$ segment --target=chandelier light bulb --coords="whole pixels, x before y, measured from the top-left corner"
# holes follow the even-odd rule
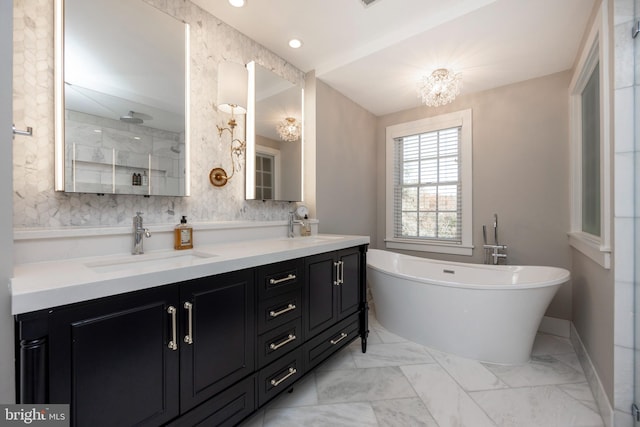
[[[455,73],[451,70],[442,68],[434,70],[431,75],[422,77],[418,83],[418,93],[421,98],[423,103],[428,106],[439,106],[451,103],[460,92],[462,85],[462,81],[460,73]]]

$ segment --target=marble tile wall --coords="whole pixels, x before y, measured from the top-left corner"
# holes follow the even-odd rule
[[[54,77],[53,0],[14,0],[14,66],[13,108],[14,121],[18,127],[32,126],[34,130],[33,138],[22,138],[14,144],[13,172],[14,182],[14,228],[57,228],[71,226],[104,226],[129,225],[132,214],[138,211],[144,212],[146,224],[176,223],[181,215],[186,215],[194,222],[241,220],[285,220],[290,206],[285,203],[244,200],[244,183],[243,170],[223,188],[215,188],[209,182],[209,171],[216,166],[228,167],[228,140],[219,140],[215,124],[224,124],[226,118],[215,109],[218,63],[227,60],[244,63],[254,60],[293,83],[304,84],[304,74],[273,53],[190,2],[185,0],[144,0],[159,9],[190,25],[191,57],[191,197],[149,197],[118,195],[68,194],[53,191],[54,167],[54,100],[53,87]]]
[[[631,32],[640,4],[639,0],[614,0],[614,54],[615,58],[614,83],[615,118],[614,127],[615,136],[614,155],[614,188],[615,300],[614,363],[614,426],[619,427],[630,427],[635,425],[630,413],[634,395],[634,323],[635,313],[638,309],[636,298],[638,282],[635,267],[638,263],[638,240],[635,230],[638,230],[638,211],[637,204],[640,199],[637,174],[637,168],[640,143],[634,123],[638,123],[638,110],[637,103],[640,78],[638,56],[640,52],[637,47],[638,39],[631,38]]]

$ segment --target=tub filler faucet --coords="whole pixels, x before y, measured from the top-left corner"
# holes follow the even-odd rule
[[[149,230],[143,227],[143,220],[141,212],[137,212],[133,219],[133,245],[132,254],[135,255],[143,254],[143,238],[145,237],[150,238],[151,234]]]
[[[499,244],[498,239],[498,218],[497,214],[494,214],[493,228],[494,234],[494,244],[488,244],[487,239],[487,233],[486,226],[483,224],[483,237],[484,243],[483,247],[484,251],[484,264],[491,264],[495,265],[502,264],[506,264],[507,258],[506,249],[507,251],[507,245]]]

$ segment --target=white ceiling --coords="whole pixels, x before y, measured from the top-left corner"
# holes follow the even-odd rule
[[[451,68],[463,74],[463,93],[472,93],[569,69],[573,65],[586,24],[593,8],[594,0],[377,0],[367,7],[359,0],[247,0],[247,5],[240,9],[230,6],[227,0],[191,0],[196,4],[267,48],[305,72],[315,70],[317,77],[376,115],[381,115],[419,106],[420,102],[416,92],[416,83],[420,76],[442,67]],[[288,39],[299,37],[304,43],[302,48],[295,50],[288,47]]]

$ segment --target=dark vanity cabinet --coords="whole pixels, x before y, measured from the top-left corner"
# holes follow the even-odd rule
[[[305,266],[309,283],[305,297],[307,307],[305,324],[307,334],[311,336],[325,329],[329,326],[357,311],[362,299],[361,279],[360,275],[362,262],[361,253],[356,248],[310,256],[306,259]]]
[[[220,275],[192,280],[181,284],[181,297],[180,306],[182,325],[177,338],[180,355],[180,405],[182,413],[189,410],[255,371],[255,288],[253,270],[249,269]]]
[[[48,403],[70,403],[72,424],[79,426],[113,426],[136,425],[153,426],[163,424],[179,415],[179,354],[168,346],[172,332],[172,315],[168,313],[170,308],[177,308],[179,301],[179,287],[173,285],[52,310],[49,319],[48,347],[49,351],[48,376],[49,394]]]
[[[305,373],[299,348],[304,341],[301,321],[304,308],[301,295],[304,283],[304,259],[295,259],[262,266],[257,268],[257,281],[259,301],[258,320],[258,339],[257,352],[259,373],[258,378],[258,404],[261,406],[276,395],[287,388]]]
[[[368,329],[365,287],[366,261],[365,252],[356,247],[333,252],[325,253],[308,257],[305,262],[305,271],[308,278],[308,284],[305,288],[305,333],[307,337],[304,354],[306,367],[312,368],[340,349],[345,342],[351,342],[357,335],[362,337],[362,351],[365,352]]]
[[[17,395],[21,403],[70,403],[72,426],[235,425],[283,391],[290,390],[293,384],[315,366],[359,336],[366,342],[365,259],[366,245],[359,247],[256,267],[16,316]]]

